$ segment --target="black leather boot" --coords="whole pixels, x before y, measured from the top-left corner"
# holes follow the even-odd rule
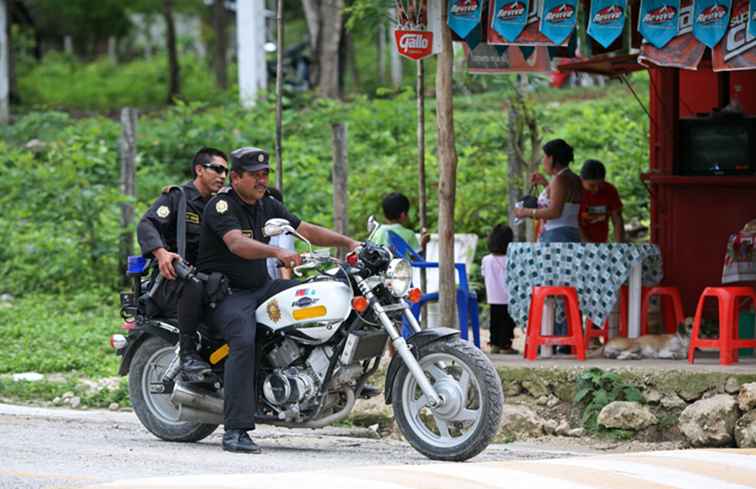
[[[189,383],[199,383],[208,382],[208,379],[212,377],[212,371],[211,366],[196,353],[191,353],[186,355],[182,355],[180,367],[181,375],[182,380]]]
[[[242,430],[229,430],[224,433],[222,442],[223,450],[226,451],[241,453],[257,454],[261,453],[261,449],[252,440],[246,431]]]

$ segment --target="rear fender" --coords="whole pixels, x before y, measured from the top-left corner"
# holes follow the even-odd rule
[[[144,326],[131,332],[128,337],[128,343],[124,352],[118,374],[124,376],[129,373],[131,360],[143,342],[148,338],[152,336],[157,336],[162,338],[171,344],[177,343],[179,338],[178,333],[163,328],[148,322]]]
[[[407,341],[408,345],[416,358],[418,358],[418,352],[424,347],[429,344],[459,335],[459,331],[449,328],[431,328],[419,332],[410,337]],[[399,355],[395,353],[389,365],[386,376],[384,396],[386,404],[392,404],[392,389],[395,378],[399,370],[403,365],[403,361]]]

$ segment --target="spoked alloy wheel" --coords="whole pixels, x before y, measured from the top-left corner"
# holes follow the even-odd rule
[[[407,368],[403,367],[397,375],[393,389],[394,413],[400,428],[410,444],[420,452],[432,459],[458,461],[466,460],[480,453],[490,442],[497,432],[502,409],[502,394],[500,381],[493,367],[482,352],[468,343],[455,339],[449,341],[432,343],[421,350],[419,362],[428,379],[445,402],[435,409],[427,406],[428,400]]]
[[[152,433],[159,438],[170,441],[182,441],[187,442],[198,441],[208,436],[216,429],[217,425],[178,421],[178,408],[170,399],[170,394],[151,392],[150,386],[160,384],[162,378],[175,354],[175,346],[158,337],[150,337],[139,348],[132,360],[129,375],[129,394],[134,410],[142,424]]]

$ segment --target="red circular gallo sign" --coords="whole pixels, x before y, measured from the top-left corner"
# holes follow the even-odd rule
[[[400,55],[416,60],[422,59],[432,54],[433,35],[433,31],[401,30],[395,30],[395,38],[397,49]]]

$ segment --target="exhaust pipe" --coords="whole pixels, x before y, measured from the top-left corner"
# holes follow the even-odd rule
[[[223,407],[224,403],[222,398],[208,393],[199,391],[181,383],[175,383],[171,397],[171,401],[176,404],[186,408],[190,408],[195,411],[203,411],[209,414],[215,414],[220,415],[222,420],[223,412]]]
[[[197,423],[221,425],[224,423],[223,415],[194,409],[183,405],[179,405],[178,421],[188,421]]]

